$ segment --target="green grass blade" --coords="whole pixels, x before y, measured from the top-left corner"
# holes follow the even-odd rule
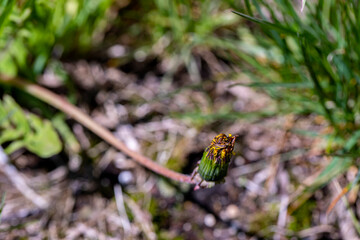
[[[245,86],[249,87],[266,88],[272,88],[276,87],[294,89],[292,88],[297,88],[301,89],[306,88],[310,89],[313,85],[311,83],[307,82],[296,82],[292,83],[280,82],[267,82],[269,83],[263,82],[256,82],[252,83],[247,83],[249,84],[243,83],[236,83],[229,86],[230,88],[236,86]]]
[[[253,15],[252,8],[251,10],[251,5],[249,1],[250,0],[245,0],[245,4],[246,8],[250,15]]]
[[[313,192],[330,182],[330,180],[347,170],[349,166],[350,166],[352,162],[352,158],[347,158],[333,157],[331,161],[320,174],[312,185],[306,189],[306,192]]]
[[[319,98],[322,107],[326,116],[329,121],[335,128],[337,127],[333,118],[332,113],[326,106],[325,102],[326,100],[326,96],[315,71],[313,68],[312,64],[312,60],[310,57],[307,49],[308,45],[305,39],[301,39],[301,47],[304,58],[304,61],[307,68],[310,74],[312,80],[314,84],[314,89],[316,92]]]
[[[301,34],[297,32],[292,30],[292,29],[287,28],[281,25],[272,23],[258,18],[252,17],[243,13],[242,13],[235,11],[231,11],[234,13],[244,18],[253,22],[268,26],[275,29],[279,30],[284,33],[290,34],[295,36],[299,36]]]
[[[356,131],[355,131],[345,144],[344,146],[344,150],[347,152],[351,150],[354,146],[356,146],[357,143],[360,138],[360,130]]]
[[[0,34],[1,34],[6,22],[7,22],[12,12],[13,7],[15,4],[16,3],[15,0],[7,0],[2,3],[2,7],[4,7],[0,14]]]

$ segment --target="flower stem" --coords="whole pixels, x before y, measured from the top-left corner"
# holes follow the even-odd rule
[[[64,113],[78,122],[101,138],[108,143],[124,153],[140,164],[158,174],[176,181],[190,183],[194,183],[189,176],[171,170],[158,164],[150,159],[128,148],[125,144],[120,141],[107,129],[103,127],[91,119],[88,115],[84,113],[78,108],[70,103],[64,98],[36,84],[26,82],[26,81],[16,78],[0,75],[0,83],[14,86],[43,101]]]

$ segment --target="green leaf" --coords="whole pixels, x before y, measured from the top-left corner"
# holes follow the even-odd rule
[[[16,125],[16,129],[23,132],[25,134],[30,131],[30,127],[29,127],[27,119],[25,114],[22,110],[21,107],[9,96],[7,94],[4,98],[4,104],[7,111],[14,111],[13,115],[11,118],[11,123],[14,125]]]
[[[24,147],[25,147],[25,145],[23,141],[21,140],[16,140],[18,141],[14,141],[9,144],[4,150],[4,152],[8,155]]]
[[[34,115],[29,115],[29,122],[33,131],[25,136],[24,141],[25,147],[30,151],[38,155],[38,156],[46,158],[58,153],[61,151],[61,143],[59,138],[53,127],[50,122],[51,121],[46,120],[42,120],[38,117]]]
[[[14,101],[11,97],[5,95],[4,100],[4,104],[0,104],[0,115],[2,120],[1,125],[2,132],[0,135],[0,144],[17,139],[23,136],[29,131],[29,127],[27,123],[26,117],[20,108]]]
[[[52,123],[59,133],[66,145],[72,152],[77,153],[80,151],[80,145],[78,141],[72,132],[69,128],[65,121],[65,118],[63,114],[58,114],[52,119]]]
[[[5,123],[5,121],[6,121],[11,117],[14,112],[14,111],[7,112],[3,111],[5,112],[2,112],[1,105],[0,103],[0,125]]]
[[[61,151],[62,145],[58,136],[50,121],[41,119],[32,113],[25,114],[19,105],[9,96],[5,95],[2,102],[0,100],[0,144],[9,143],[5,150],[6,153],[9,154],[23,147],[36,154],[41,157],[49,157]]]
[[[17,67],[15,62],[10,53],[11,52],[4,52],[1,57],[0,60],[0,73],[4,74],[8,76],[16,76],[17,72]]]

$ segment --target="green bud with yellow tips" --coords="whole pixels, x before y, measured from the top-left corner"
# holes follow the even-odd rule
[[[237,136],[232,136],[230,133],[228,137],[225,134],[221,133],[214,138],[209,146],[205,150],[199,164],[198,168],[194,170],[193,177],[197,172],[201,176],[202,180],[214,182],[222,182],[227,174],[228,168],[233,152],[235,141]]]

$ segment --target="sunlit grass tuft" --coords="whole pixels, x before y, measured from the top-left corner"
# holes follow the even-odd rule
[[[323,0],[312,2],[302,1],[302,6],[296,5],[294,1],[286,0],[276,0],[271,2],[263,0],[246,1],[243,9],[235,13],[246,19],[248,23],[253,22],[251,33],[251,42],[244,39],[248,44],[247,55],[257,59],[255,63],[244,58],[249,68],[248,74],[253,81],[252,86],[261,88],[279,102],[279,112],[292,112],[297,108],[297,114],[315,114],[322,115],[332,129],[328,146],[326,153],[330,156],[334,156],[312,187],[307,191],[313,191],[327,183],[333,178],[343,172],[351,165],[356,164],[356,160],[360,154],[360,110],[359,106],[360,72],[358,67],[360,63],[360,5],[358,1],[347,2],[334,0],[330,1]],[[262,55],[256,54],[250,49],[257,49],[257,53],[262,52]],[[331,143],[336,139],[336,144]]]

